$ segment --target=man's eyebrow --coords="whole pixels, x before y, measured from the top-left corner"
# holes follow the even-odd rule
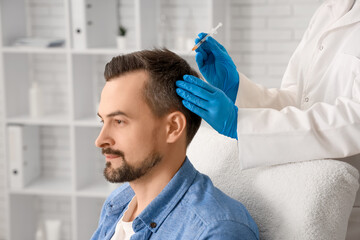
[[[113,112],[107,115],[106,117],[108,117],[108,118],[120,115],[122,115],[126,117],[129,117],[127,114],[121,111],[115,111],[117,112]],[[98,112],[97,114],[101,119],[102,117]]]

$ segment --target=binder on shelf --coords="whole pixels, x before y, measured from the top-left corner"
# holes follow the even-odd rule
[[[71,2],[72,30],[73,48],[81,50],[91,48],[101,48],[116,47],[116,39],[118,26],[116,10],[116,0],[99,1],[91,0],[77,0]]]
[[[10,189],[15,190],[19,190],[25,187],[34,180],[39,177],[40,173],[40,165],[39,142],[40,142],[39,135],[39,127],[35,126],[10,125],[7,129],[8,133],[8,144],[9,170],[10,171],[9,178]]]
[[[85,22],[86,24],[85,15],[85,1],[83,0],[79,0],[77,1],[71,1],[72,21],[72,29],[73,45],[74,49],[86,49],[87,47],[86,34],[86,27]]]

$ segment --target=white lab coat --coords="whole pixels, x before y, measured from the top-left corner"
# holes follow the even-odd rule
[[[261,166],[317,159],[326,159],[343,158],[360,153],[360,1],[348,0],[330,0],[323,3],[315,13],[301,42],[292,56],[284,76],[280,89],[267,89],[248,80],[244,75],[240,74],[240,80],[238,96],[236,102],[239,109],[238,114],[238,136],[239,156],[243,169]]]

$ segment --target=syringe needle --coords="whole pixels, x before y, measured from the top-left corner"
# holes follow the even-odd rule
[[[210,33],[209,33],[196,44],[192,49],[192,51],[196,50],[202,43],[206,41],[207,37],[212,36],[217,33],[217,29],[221,27],[222,25],[221,21],[217,26],[210,31]]]

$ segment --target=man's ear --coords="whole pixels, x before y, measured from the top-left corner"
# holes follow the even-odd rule
[[[186,140],[186,124],[187,124],[185,115],[179,111],[176,111],[169,114],[166,119],[167,123],[167,129],[166,127],[167,135],[167,143],[173,143],[177,141],[183,136],[184,136]]]

